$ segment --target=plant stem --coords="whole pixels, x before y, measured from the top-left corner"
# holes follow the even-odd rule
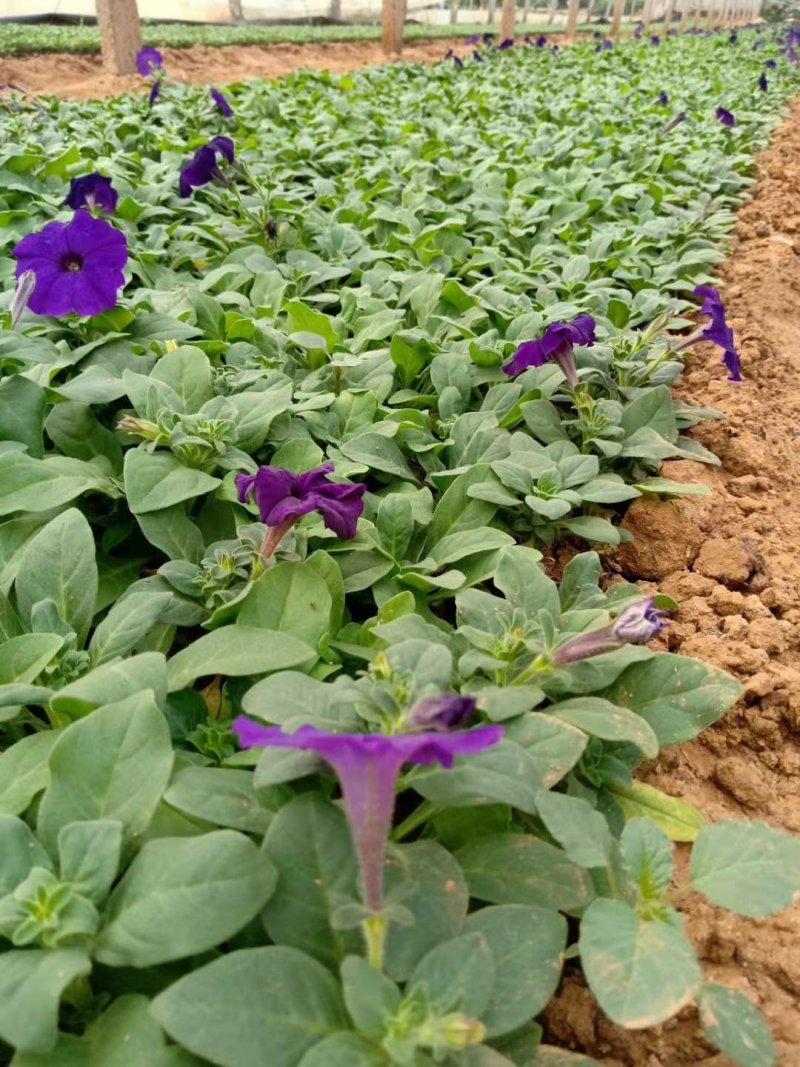
[[[367,958],[369,965],[380,972],[383,968],[383,960],[387,921],[384,915],[375,914],[362,920],[362,929],[367,949]]]
[[[440,805],[425,801],[398,826],[393,830],[392,837],[392,841],[400,841],[415,829],[427,821],[437,813],[440,809]]]

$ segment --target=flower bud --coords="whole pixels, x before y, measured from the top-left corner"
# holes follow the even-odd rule
[[[486,1027],[481,1021],[461,1014],[454,1014],[447,1017],[444,1023],[442,1033],[445,1043],[451,1047],[461,1049],[471,1045],[481,1044],[486,1035]]]
[[[621,642],[626,643],[643,644],[650,640],[664,628],[667,613],[655,606],[655,601],[653,597],[647,597],[642,600],[628,606],[615,618],[611,626],[611,631],[614,637]]]
[[[408,730],[426,730],[447,731],[464,725],[474,713],[476,704],[475,698],[468,696],[444,693],[425,697],[416,702],[406,716],[405,725]]]
[[[29,269],[22,272],[18,278],[16,288],[10,305],[11,329],[15,329],[18,322],[30,299],[36,286],[36,276],[33,270]]]

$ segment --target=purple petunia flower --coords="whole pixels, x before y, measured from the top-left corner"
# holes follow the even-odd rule
[[[483,63],[484,61],[483,57],[478,50],[473,50],[473,57],[474,61]]]
[[[153,82],[148,97],[148,105],[151,110],[153,106],[160,95],[161,89],[161,84],[158,80]]]
[[[719,292],[713,287],[706,284],[694,288],[693,295],[703,300],[699,313],[710,317],[711,322],[700,331],[703,337],[723,348],[723,361],[729,372],[729,380],[742,381],[740,359],[735,347],[733,331],[727,324],[725,310]]]
[[[445,59],[452,59],[457,67],[463,67],[463,61],[455,53],[451,48],[445,55]]]
[[[514,46],[514,38],[506,38],[498,46],[499,50],[508,50]]]
[[[768,92],[768,81],[765,73],[762,72],[758,80],[758,85],[760,90],[764,92]]]
[[[214,103],[222,113],[224,117],[229,118],[233,117],[233,110],[227,99],[221,91],[212,87],[210,90],[210,95]]]
[[[657,46],[661,44],[661,36],[655,34],[650,37],[650,42],[652,45]]]
[[[733,113],[720,106],[716,110],[716,116],[719,122],[728,127],[732,127],[735,123],[735,119]]]
[[[620,648],[626,644],[644,644],[658,634],[666,624],[668,613],[662,609],[656,608],[654,597],[648,597],[628,606],[608,625],[599,629],[581,634],[569,640],[554,652],[551,662],[560,665],[581,660]]]
[[[768,59],[765,64],[766,68],[771,69],[775,69],[777,66],[777,61],[774,59]]]
[[[136,60],[136,64],[139,74],[145,77],[149,76],[163,67],[163,56],[156,48],[143,48],[137,53]]]
[[[269,527],[262,546],[262,555],[269,556],[285,534],[300,517],[313,511],[320,511],[325,526],[343,539],[348,540],[355,536],[357,521],[363,510],[363,497],[367,487],[362,483],[334,483],[327,476],[334,471],[334,464],[329,462],[311,470],[298,474],[283,468],[263,466],[253,475],[239,473],[235,479],[239,500],[245,504],[252,494],[262,521]]]
[[[787,60],[792,63],[796,63],[800,60],[800,56],[792,44],[788,44],[786,52]]]
[[[634,31],[634,37],[638,39],[642,36],[645,28],[643,23],[638,23]]]
[[[482,39],[484,43],[488,44],[492,43],[496,33],[490,32],[486,32],[482,34]]]
[[[536,47],[541,48],[547,46],[547,37],[544,35],[539,35],[535,42]]]
[[[234,145],[232,140],[225,136],[217,136],[197,150],[192,159],[183,165],[181,169],[179,184],[179,195],[183,198],[190,196],[193,188],[202,186],[216,179],[225,179],[219,169],[216,158],[218,153],[227,159],[229,163],[234,163]]]
[[[478,43],[481,39],[481,33],[475,33],[466,38],[465,43],[470,46]]]
[[[687,116],[685,112],[680,112],[659,131],[659,135],[662,136],[686,120]]]
[[[449,769],[455,756],[477,754],[502,739],[503,731],[500,726],[487,726],[452,734],[424,733],[388,736],[376,734],[333,734],[311,726],[303,726],[291,734],[260,725],[244,717],[238,717],[232,725],[242,747],[269,746],[287,747],[314,752],[331,765],[341,785],[344,806],[360,867],[364,902],[372,915],[379,916],[383,905],[383,859],[394,812],[396,783],[401,767],[406,763],[429,765],[437,762]]]
[[[514,376],[533,366],[541,366],[550,361],[556,362],[573,388],[578,384],[573,352],[573,346],[578,345],[590,347],[595,343],[595,321],[590,315],[579,315],[569,323],[556,322],[549,325],[540,339],[527,341],[518,346],[512,359],[503,365],[502,370],[510,376]]]
[[[27,304],[34,313],[58,316],[73,312],[83,315],[93,315],[109,309],[116,304],[118,290],[124,285],[123,267],[127,261],[127,246],[125,236],[102,218],[96,218],[86,211],[78,209],[69,223],[54,221],[47,224],[40,231],[26,235],[11,252],[17,259],[16,275],[19,279],[27,270],[35,273],[36,285]]]
[[[111,213],[115,211],[118,199],[118,194],[113,188],[110,179],[96,172],[70,179],[70,187],[69,192],[65,200],[65,204],[75,210],[84,207],[92,208],[97,207],[106,213]]]
[[[404,726],[406,730],[426,730],[447,731],[464,725],[475,712],[476,699],[472,696],[449,694],[438,694],[420,699],[414,704],[405,719]]]
[[[662,106],[667,106],[669,102],[669,97],[666,91],[662,90],[657,99],[657,103]]]

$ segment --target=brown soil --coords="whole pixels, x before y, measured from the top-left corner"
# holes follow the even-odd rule
[[[223,84],[260,76],[275,77],[300,69],[327,69],[339,73],[387,62],[379,40],[359,40],[310,44],[281,43],[266,45],[210,46],[199,45],[184,49],[162,49],[165,66],[171,80],[196,84]],[[101,97],[150,88],[140,76],[116,76],[103,71],[99,55],[54,54],[0,57],[0,84],[13,83],[33,93],[54,93],[62,97],[79,98]],[[402,55],[402,61],[433,62],[441,59],[450,48],[463,55],[471,50],[463,37],[406,40]]]
[[[800,361],[800,100],[795,101],[790,115],[758,162],[758,181],[750,201],[740,210],[723,274],[726,304],[743,359],[744,383],[728,383],[716,348],[701,345],[682,381],[681,392],[689,401],[711,405],[725,412],[725,421],[700,426],[695,435],[723,460],[719,470],[684,461],[665,463],[664,474],[681,481],[705,481],[713,495],[672,502],[635,501],[624,521],[636,538],[616,554],[614,563],[627,577],[649,580],[681,602],[681,610],[666,636],[669,649],[716,664],[738,677],[746,688],[744,698],[725,718],[694,741],[669,750],[645,769],[644,778],[665,792],[687,798],[712,820],[756,818],[789,832],[800,832],[800,452]],[[700,956],[707,979],[739,989],[763,1010],[775,1037],[780,1067],[800,1065],[800,905],[766,920],[743,919],[715,907],[693,893],[683,906],[687,931]],[[726,1067],[733,1063],[702,1039],[694,1009],[686,1009],[677,1019],[648,1031],[630,1032],[610,1024],[578,977],[568,979],[546,1016],[550,1041],[587,1052],[608,1067]]]

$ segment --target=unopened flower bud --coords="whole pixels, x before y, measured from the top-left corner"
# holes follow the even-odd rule
[[[117,423],[117,429],[129,433],[134,434],[148,440],[156,440],[161,436],[161,431],[158,425],[148,420],[138,418],[131,416],[125,416]]]
[[[608,626],[576,636],[557,649],[553,655],[551,662],[556,665],[560,665],[592,657],[621,647],[625,644],[644,644],[658,634],[665,626],[668,613],[656,607],[654,597],[647,597],[626,607]]]
[[[476,704],[475,698],[468,696],[444,693],[425,697],[416,702],[406,716],[405,725],[408,730],[426,730],[447,731],[464,725],[474,713]]]
[[[444,1021],[442,1033],[446,1044],[451,1047],[461,1049],[471,1045],[481,1044],[486,1035],[486,1027],[481,1021],[461,1014],[453,1014]]]
[[[15,329],[18,322],[30,299],[36,286],[36,276],[33,270],[28,269],[22,272],[18,278],[16,288],[10,305],[11,329]]]

